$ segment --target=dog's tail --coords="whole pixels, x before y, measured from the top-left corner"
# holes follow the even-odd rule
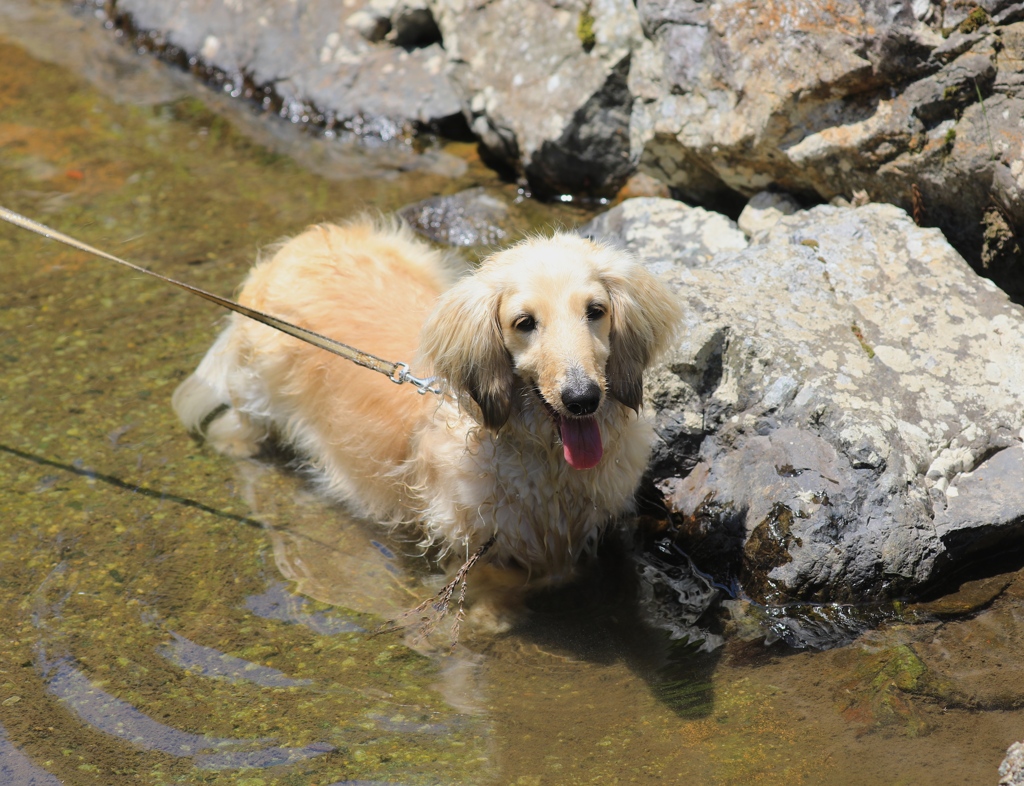
[[[219,452],[236,457],[254,456],[268,435],[268,429],[238,410],[233,404],[229,382],[232,375],[246,374],[237,357],[236,342],[232,340],[233,325],[229,325],[220,335],[205,356],[194,373],[181,383],[172,395],[171,403],[176,414],[191,434],[207,442]]]

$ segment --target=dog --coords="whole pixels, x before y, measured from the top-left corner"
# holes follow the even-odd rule
[[[253,267],[238,296],[241,303],[392,360],[412,359],[417,374],[435,376],[443,386],[443,396],[419,395],[378,374],[235,313],[193,374],[174,392],[173,405],[184,425],[227,456],[253,457],[267,441],[285,444],[311,465],[323,492],[372,520],[416,525],[423,541],[455,556],[469,555],[493,539],[486,561],[507,586],[558,584],[572,579],[582,559],[593,552],[602,530],[629,512],[652,446],[653,430],[642,415],[643,373],[672,346],[681,317],[679,298],[628,254],[570,233],[530,238],[488,257],[474,273],[460,277],[452,258],[434,250],[403,224],[361,219],[346,225],[314,225]]]

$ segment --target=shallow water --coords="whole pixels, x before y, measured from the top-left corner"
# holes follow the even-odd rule
[[[277,466],[223,459],[188,439],[170,412],[169,395],[209,346],[221,315],[211,306],[151,280],[11,228],[0,227],[0,622],[0,784],[560,784],[658,781],[672,783],[993,784],[1006,746],[1024,735],[1023,580],[1015,574],[966,586],[960,607],[979,611],[968,621],[891,622],[844,648],[822,653],[788,651],[731,622],[726,646],[709,655],[696,653],[639,623],[627,566],[610,558],[598,576],[576,588],[536,599],[531,621],[509,636],[464,640],[449,657],[446,645],[372,632],[437,589],[437,580],[412,546],[319,500],[300,477]],[[118,46],[94,18],[72,16],[59,3],[0,1],[0,203],[156,270],[228,295],[259,249],[313,221],[396,207],[429,196],[482,184],[516,196],[479,163],[471,146],[452,144],[417,157],[410,149],[353,149],[318,141],[195,86],[186,78]],[[519,226],[574,222],[585,213],[525,203],[516,208]]]

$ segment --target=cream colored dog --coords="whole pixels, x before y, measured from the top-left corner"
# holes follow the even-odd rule
[[[254,455],[268,438],[290,446],[315,467],[326,493],[374,520],[417,523],[425,539],[462,558],[495,537],[486,559],[492,566],[513,570],[519,582],[559,582],[570,578],[580,557],[592,551],[602,528],[628,511],[651,449],[652,429],[641,415],[643,371],[670,345],[680,318],[678,299],[626,254],[569,234],[527,240],[487,258],[478,271],[457,281],[449,260],[401,227],[363,221],[344,226],[314,225],[253,268],[241,292],[240,302],[393,361],[414,358],[413,372],[439,377],[447,395],[425,395],[235,313],[194,374],[177,389],[172,402],[183,423],[221,452],[235,456]]]

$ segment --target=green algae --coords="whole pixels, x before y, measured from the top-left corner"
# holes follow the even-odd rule
[[[875,352],[866,339],[861,328],[855,323],[851,323],[851,332],[857,340],[859,344],[869,359],[873,359],[875,356]]]
[[[958,31],[964,34],[970,34],[975,32],[982,27],[990,22],[988,15],[984,9],[979,7],[974,7],[958,27]]]
[[[596,34],[594,29],[594,25],[596,21],[589,2],[580,13],[576,33],[585,52],[591,52],[596,44]]]
[[[860,657],[843,659],[852,666],[850,679],[844,685],[838,699],[839,709],[850,722],[864,727],[914,737],[924,735],[934,730],[934,726],[915,697],[928,695],[934,691],[935,679],[910,645],[897,645],[871,653],[857,653]]]

